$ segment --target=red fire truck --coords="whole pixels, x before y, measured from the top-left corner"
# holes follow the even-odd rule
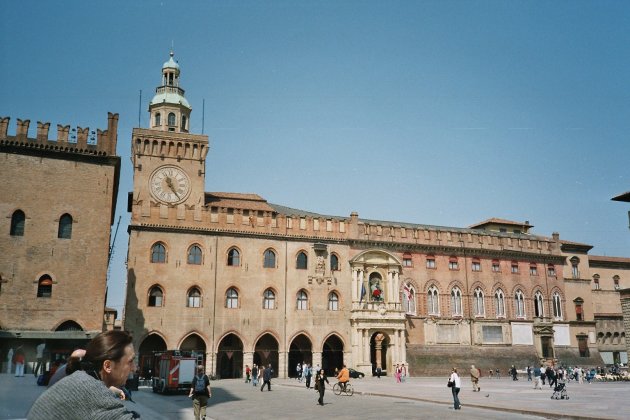
[[[152,378],[152,386],[153,392],[165,393],[179,391],[188,391],[192,385],[192,380],[195,374],[196,365],[198,364],[198,356],[191,351],[169,350],[167,351],[154,353],[154,374]]]

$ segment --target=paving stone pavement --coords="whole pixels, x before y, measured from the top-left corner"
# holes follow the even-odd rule
[[[469,381],[463,378],[460,399],[464,409],[460,412],[453,412],[451,391],[446,386],[447,378],[408,378],[405,383],[398,384],[391,378],[385,377],[352,380],[356,395],[352,397],[336,396],[328,389],[325,397],[326,407],[316,406],[316,394],[294,379],[273,379],[271,393],[262,392],[238,379],[212,381],[213,395],[208,411],[208,419],[229,419],[237,417],[253,417],[259,420],[294,418],[306,419],[331,416],[337,419],[380,419],[386,411],[388,418],[440,418],[456,415],[465,419],[572,418],[629,419],[630,382],[616,382],[585,384],[570,383],[566,386],[570,400],[551,400],[552,391],[547,385],[541,390],[533,390],[533,382],[481,378],[481,392],[473,392]],[[23,419],[34,401],[46,388],[37,386],[32,375],[19,378],[0,373],[0,419]],[[185,395],[154,395],[149,388],[145,388],[133,394],[137,404],[127,403],[129,407],[141,413],[143,419],[192,419],[192,404]]]

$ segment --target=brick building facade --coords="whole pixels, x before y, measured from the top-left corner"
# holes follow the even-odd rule
[[[15,135],[9,135],[9,117],[0,118],[0,171],[3,181],[0,185],[0,342],[2,362],[10,348],[24,350],[28,362],[34,362],[36,345],[46,342],[47,356],[52,359],[65,357],[76,347],[103,330],[110,229],[114,216],[119,181],[120,159],[116,154],[118,114],[109,113],[107,130],[95,132],[85,128],[58,125],[57,140],[48,139],[49,123],[38,122],[36,137],[29,137],[29,120],[18,120]]]
[[[130,227],[127,298],[123,325],[134,333],[144,373],[150,368],[152,351],[168,349],[194,350],[204,357],[208,371],[220,377],[241,377],[245,365],[271,363],[280,376],[292,375],[296,364],[303,361],[321,366],[330,372],[343,363],[369,374],[377,366],[388,372],[398,363],[408,363],[412,374],[446,373],[451,365],[465,366],[472,362],[482,368],[532,365],[542,360],[581,365],[601,365],[597,340],[596,305],[600,298],[594,298],[588,245],[532,234],[530,224],[494,219],[466,228],[448,227],[361,219],[356,212],[348,216],[324,215],[271,203],[256,194],[205,192],[205,158],[210,149],[207,136],[189,134],[187,122],[192,111],[179,84],[180,67],[172,58],[162,67],[162,82],[149,106],[150,128],[133,130],[134,191],[129,195]],[[617,275],[628,281],[625,265]]]

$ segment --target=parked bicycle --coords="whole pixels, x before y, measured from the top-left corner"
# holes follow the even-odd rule
[[[346,382],[344,387],[343,383],[337,382],[333,387],[333,393],[336,395],[340,395],[343,393],[347,395],[348,396],[352,396],[354,392],[353,388],[350,382]]]

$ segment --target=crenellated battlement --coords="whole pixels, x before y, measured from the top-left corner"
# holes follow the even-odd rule
[[[0,117],[0,145],[8,145],[16,147],[25,147],[45,149],[57,151],[104,156],[111,156],[116,155],[118,115],[110,112],[108,116],[107,130],[97,129],[95,133],[86,127],[77,126],[75,130],[68,125],[57,124],[57,139],[49,139],[50,122],[37,122],[36,137],[32,138],[28,136],[30,120],[16,119],[16,126],[15,135],[9,135],[10,117]]]

